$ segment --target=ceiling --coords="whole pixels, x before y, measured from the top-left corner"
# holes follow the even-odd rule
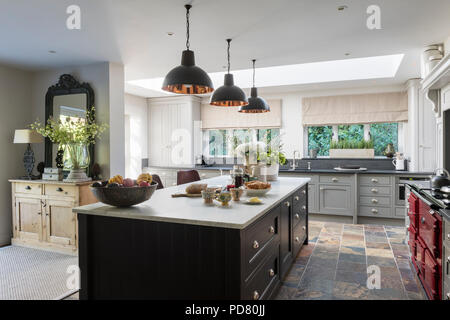
[[[395,77],[369,81],[371,85],[397,84],[420,75],[419,60],[421,49],[426,45],[441,42],[450,35],[450,0],[376,0],[381,9],[382,30],[369,30],[366,26],[367,8],[374,0],[324,0],[320,1],[302,0],[148,0],[78,0],[77,4],[81,7],[81,30],[67,30],[66,25],[66,8],[74,2],[70,0],[39,0],[39,6],[31,6],[29,0],[0,0],[2,28],[0,28],[0,62],[29,70],[39,70],[57,67],[86,64],[104,61],[111,61],[125,64],[125,81],[162,77],[172,68],[180,63],[181,52],[185,47],[185,3],[192,3],[191,20],[191,49],[195,51],[197,64],[209,73],[223,71],[226,64],[226,38],[233,38],[231,50],[232,69],[248,69],[251,65],[251,59],[256,57],[258,67],[264,67],[405,53],[405,56]],[[127,92],[154,97],[157,93],[127,85]],[[347,9],[341,12],[336,9],[340,5],[347,5]],[[299,89],[304,86],[292,86],[281,90]],[[335,86],[331,82],[321,87]],[[354,80],[348,84],[357,85]]]

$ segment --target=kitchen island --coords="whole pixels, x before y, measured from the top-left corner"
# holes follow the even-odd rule
[[[232,202],[230,207],[206,206],[201,198],[171,198],[172,194],[184,190],[185,185],[158,190],[149,201],[131,208],[117,208],[98,203],[76,208],[79,224],[79,264],[81,271],[80,299],[268,299],[274,295],[303,244],[307,242],[308,228],[308,178],[282,177],[272,183],[272,190],[264,197],[262,205],[247,205],[241,202]],[[230,178],[223,176],[201,181],[210,185],[226,185]]]

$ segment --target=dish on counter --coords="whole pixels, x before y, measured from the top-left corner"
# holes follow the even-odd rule
[[[254,197],[263,196],[271,190],[271,184],[267,182],[257,181],[253,181],[249,182],[245,182],[245,191],[247,196],[250,197]]]
[[[253,197],[251,198],[246,200],[244,203],[251,205],[259,205],[264,203],[257,197]]]

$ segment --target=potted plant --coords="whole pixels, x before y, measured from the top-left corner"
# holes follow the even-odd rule
[[[346,140],[332,141],[330,145],[330,158],[374,158],[374,144],[372,139],[367,141],[363,140],[358,141],[356,140]]]
[[[287,162],[285,155],[282,151],[282,146],[280,145],[277,147],[271,147],[270,145],[265,153],[260,154],[259,158],[265,162],[265,166],[262,170],[263,175],[265,175],[268,181],[272,181],[277,180],[279,171],[280,164],[283,165]]]
[[[64,160],[64,167],[70,170],[68,177],[63,181],[68,182],[86,181],[90,179],[86,176],[86,169],[90,164],[89,146],[95,144],[96,138],[99,138],[102,133],[108,126],[105,124],[97,124],[94,119],[95,109],[92,108],[86,112],[86,119],[79,119],[75,121],[69,117],[64,120],[60,119],[56,120],[50,117],[45,125],[37,121],[31,125],[31,128],[43,136],[48,138],[54,143],[58,144],[58,148],[64,151],[63,162]]]

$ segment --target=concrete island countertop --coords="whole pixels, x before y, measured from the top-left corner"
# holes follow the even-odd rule
[[[74,208],[73,211],[79,214],[95,215],[122,218],[158,221],[185,224],[209,226],[239,229],[243,229],[255,221],[260,217],[273,208],[283,199],[290,195],[296,190],[309,182],[310,178],[286,177],[281,177],[276,181],[271,182],[272,188],[264,197],[260,197],[264,204],[258,205],[250,205],[242,203],[248,198],[243,196],[240,202],[231,201],[229,207],[221,207],[216,201],[214,206],[208,206],[204,204],[202,198],[172,198],[171,194],[184,192],[186,185],[171,187],[155,191],[151,199],[137,206],[126,208],[119,208],[99,203],[92,204],[80,207]],[[231,180],[229,176],[221,176],[213,178],[202,180],[201,183],[207,183],[211,186],[224,185],[230,184]]]

